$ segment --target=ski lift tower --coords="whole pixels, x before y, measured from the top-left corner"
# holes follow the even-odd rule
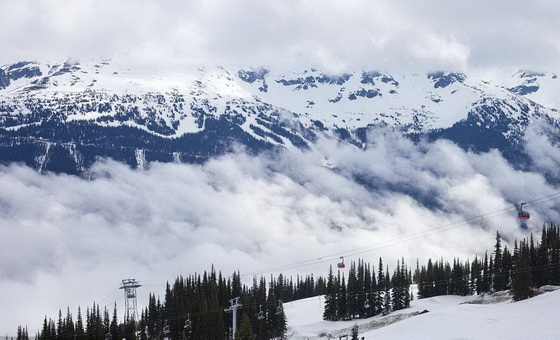
[[[124,290],[125,304],[125,321],[132,321],[136,322],[139,318],[138,319],[137,305],[136,292],[136,288],[141,286],[137,280],[128,278],[130,279],[123,279],[120,287],[118,288]]]

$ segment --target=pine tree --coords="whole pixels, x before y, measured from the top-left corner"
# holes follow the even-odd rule
[[[21,324],[20,326],[18,326],[17,330],[17,334],[16,339],[19,340],[23,340],[22,328]]]
[[[359,336],[358,331],[358,325],[356,324],[352,327],[351,334],[351,339],[354,340],[359,340],[358,337]]]
[[[39,337],[44,338],[48,338],[51,336],[50,331],[48,324],[47,316],[45,314],[44,322],[43,320],[43,325],[42,329],[40,333],[42,335]]]
[[[326,294],[325,299],[325,304],[323,316],[323,320],[332,321],[336,320],[337,310],[337,300],[336,302],[337,293],[335,290],[335,285],[332,267],[332,264],[329,268],[329,272],[327,280]]]
[[[356,306],[355,313],[354,317],[364,318],[366,315],[366,310],[365,305],[368,294],[368,290],[366,289],[365,284],[366,278],[365,280],[366,273],[365,275],[366,269],[363,260],[358,261],[357,277],[355,288],[355,296]]]
[[[388,270],[388,266],[387,268],[386,275],[383,281],[385,283],[383,301],[383,315],[386,315],[392,312],[391,295],[391,281],[390,276]]]
[[[209,311],[208,304],[205,297],[203,295],[201,305],[200,314],[197,321],[196,331],[195,331],[193,339],[200,340],[211,339],[210,334],[212,325],[210,324],[209,317]]]
[[[59,309],[57,327],[57,331],[56,333],[58,338],[61,338],[64,334],[64,329],[63,325],[62,314],[61,309]]]
[[[222,309],[218,302],[217,288],[214,280],[213,283],[210,283],[210,293],[208,307],[209,305],[209,322],[211,326],[211,329],[209,333],[210,339],[220,339],[224,337],[225,332],[224,328],[224,324],[222,314]]]
[[[481,291],[482,292],[489,292],[490,290],[490,279],[491,275],[489,267],[489,261],[487,252],[485,252],[485,254],[482,269]]]
[[[243,313],[241,324],[236,333],[235,339],[240,340],[254,340],[256,339],[254,333],[253,335],[253,331],[249,317],[247,313]]]
[[[112,336],[112,339],[119,339],[118,329],[119,327],[117,312],[117,308],[116,301],[114,305],[113,316],[110,325],[110,332]]]
[[[473,293],[476,292],[476,294],[480,294],[482,286],[481,285],[481,279],[482,269],[480,263],[477,256],[475,256],[475,258],[472,263],[471,266],[471,290]]]
[[[342,281],[341,281],[339,293],[337,301],[338,307],[338,313],[339,319],[346,320],[348,320],[348,311],[347,296],[347,292],[344,274],[342,277]]]
[[[356,291],[358,291],[356,285],[357,281],[356,264],[353,260],[350,265],[350,269],[348,273],[348,282],[346,290],[347,296],[346,311],[347,309],[347,319],[353,319],[357,312],[357,300]]]
[[[75,333],[75,328],[72,315],[70,312],[70,308],[68,306],[67,308],[67,314],[65,320],[65,333],[69,336],[73,336]]]
[[[383,272],[383,262],[380,256],[379,262],[377,282],[376,289],[375,301],[374,306],[375,306],[375,310],[374,314],[376,315],[383,312],[384,308],[385,295],[386,291],[385,286],[385,278]]]
[[[404,308],[403,304],[404,300],[402,294],[402,289],[403,281],[401,275],[401,269],[400,264],[397,260],[397,266],[394,272],[392,279],[392,287],[393,287],[392,291],[391,302],[393,310],[399,310]]]
[[[516,265],[516,270],[515,274],[513,278],[512,290],[513,296],[513,300],[516,301],[526,299],[534,295],[532,288],[532,282],[531,273],[529,265],[530,249],[524,242],[521,242],[519,252],[518,261]]]

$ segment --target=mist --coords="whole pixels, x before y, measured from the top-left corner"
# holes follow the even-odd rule
[[[429,258],[472,259],[492,250],[496,231],[500,232],[506,245],[533,232],[539,235],[543,222],[558,221],[558,188],[546,181],[544,174],[554,177],[558,173],[548,173],[560,160],[559,150],[536,131],[527,144],[528,150],[541,150],[530,169],[515,169],[496,151],[480,154],[467,152],[448,141],[415,144],[396,133],[374,129],[364,150],[329,139],[321,139],[311,151],[283,150],[252,156],[241,151],[210,160],[201,165],[152,163],[147,171],[135,170],[111,160],[99,160],[91,170],[91,180],[68,175],[42,174],[21,165],[0,166],[0,181],[0,299],[4,308],[0,313],[0,331],[12,335],[19,324],[29,325],[31,335],[41,326],[44,316],[54,317],[68,306],[74,314],[79,304],[83,311],[95,301],[110,308],[117,302],[120,314],[124,309],[119,283],[123,278],[135,278],[144,286],[139,289],[139,306],[145,306],[149,292],[163,294],[166,281],[210,269],[212,265],[226,276],[239,270],[245,283],[252,280],[251,272],[269,277],[274,267],[288,265],[282,272],[289,275],[306,274],[326,275],[329,265],[334,265],[341,254],[347,262],[361,258],[376,265],[380,256],[392,268],[402,256],[412,266]],[[523,229],[516,217],[515,204],[543,198],[538,204],[526,205],[532,217]],[[309,260],[307,265],[296,267],[288,264]],[[479,215],[483,218],[468,222]]]

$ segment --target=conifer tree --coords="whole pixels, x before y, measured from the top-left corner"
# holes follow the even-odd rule
[[[117,312],[117,306],[115,301],[112,319],[110,325],[109,329],[110,328],[109,332],[111,333],[112,337],[112,339],[119,339],[119,336],[118,331],[119,327]]]
[[[69,336],[73,336],[75,333],[75,328],[72,315],[70,311],[69,305],[67,308],[67,314],[65,320],[65,333]]]
[[[346,298],[347,302],[346,305],[346,309],[347,319],[353,319],[357,312],[357,298],[356,291],[360,290],[356,288],[356,284],[357,282],[356,263],[352,260],[348,274],[348,283],[346,287]]]
[[[400,264],[397,260],[397,266],[394,272],[392,279],[392,288],[393,286],[391,297],[392,310],[399,310],[404,308],[403,304],[404,300],[402,294],[402,289],[403,281],[401,277],[401,271]]]
[[[199,317],[198,317],[196,330],[193,339],[198,340],[211,339],[210,335],[212,326],[209,319],[209,309],[208,304],[206,299],[203,295],[201,298],[202,299],[200,313]]]
[[[380,256],[379,262],[377,282],[376,288],[375,305],[375,315],[383,312],[386,292],[387,290],[385,286],[385,279],[383,271],[383,262]]]
[[[61,309],[59,309],[57,327],[57,337],[62,337],[64,334],[64,329],[63,325],[62,314]]]
[[[210,292],[208,307],[209,305],[209,322],[211,326],[211,329],[209,333],[211,339],[219,339],[223,338],[225,333],[223,320],[222,313],[223,308],[219,305],[218,301],[217,288],[213,279],[210,284]]]
[[[477,256],[476,255],[473,261],[472,260],[471,269],[471,290],[473,293],[480,294],[482,286],[481,287],[481,282],[482,268],[479,261]]]
[[[336,320],[337,310],[337,303],[336,299],[337,295],[335,289],[335,285],[332,267],[332,264],[329,268],[329,272],[328,274],[326,291],[324,312],[323,315],[323,319],[328,321],[332,321]]]
[[[371,269],[369,264],[366,264],[364,272],[364,289],[366,296],[367,306],[365,306],[365,311],[364,318],[368,318],[376,314],[376,309],[375,304],[377,299],[376,295],[377,293],[376,288],[375,269],[372,267]]]
[[[356,324],[352,327],[351,334],[351,339],[354,340],[359,340],[358,337],[359,336],[358,331],[358,325]]]
[[[485,252],[484,261],[483,259],[482,268],[481,291],[482,292],[486,292],[490,291],[490,275],[488,254],[489,253]]]
[[[347,296],[347,292],[344,275],[343,275],[339,290],[337,302],[338,306],[338,319],[347,320],[348,320],[348,311]]]
[[[512,290],[513,296],[513,300],[516,301],[522,300],[533,296],[531,272],[529,266],[530,248],[523,242],[521,242],[519,252],[518,261],[516,265],[516,271],[513,278]]]
[[[356,304],[355,313],[354,317],[364,318],[366,314],[365,306],[366,298],[367,300],[368,291],[365,286],[365,266],[363,260],[359,260],[358,263],[357,273],[356,276],[355,291],[354,295],[356,296],[355,298]]]
[[[253,331],[250,320],[247,314],[248,313],[243,313],[241,324],[236,333],[235,339],[240,340],[254,340],[256,339],[254,333],[253,335]]]
[[[390,287],[391,283],[390,276],[388,270],[388,266],[387,268],[386,275],[383,280],[383,281],[385,285],[384,290],[384,294],[383,299],[384,297],[383,304],[383,315],[386,315],[392,312],[391,295]]]

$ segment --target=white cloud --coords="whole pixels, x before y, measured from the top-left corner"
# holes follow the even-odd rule
[[[167,1],[143,0],[105,1],[81,0],[77,1],[17,0],[0,3],[0,45],[5,46],[0,53],[0,64],[26,59],[110,57],[121,56],[147,62],[243,64],[293,67],[300,64],[311,64],[335,70],[363,67],[391,70],[414,69],[452,69],[508,67],[531,69],[558,69],[560,42],[558,37],[560,4],[548,1],[532,2],[479,1],[462,2],[435,1],[427,2],[378,0],[374,1],[352,0],[343,2],[331,0],[293,1],[255,1],[243,0]]]
[[[418,146],[397,135],[373,131],[366,151],[327,140],[321,141],[316,152],[287,152],[259,157],[236,154],[225,156],[202,165],[152,164],[148,171],[136,171],[110,160],[97,163],[93,170],[97,177],[91,181],[64,175],[40,175],[30,169],[15,165],[0,168],[0,232],[0,299],[7,308],[0,316],[0,330],[10,333],[21,322],[35,328],[40,325],[45,314],[55,316],[59,308],[85,306],[101,299],[116,289],[122,278],[133,277],[145,284],[139,294],[141,306],[150,291],[162,292],[166,280],[172,280],[178,275],[208,270],[212,264],[226,275],[238,269],[245,273],[268,268],[345,252],[349,254],[364,246],[368,251],[359,256],[375,264],[381,255],[390,266],[403,255],[411,265],[418,256],[423,263],[428,257],[472,257],[491,247],[496,229],[508,240],[525,236],[513,211],[435,234],[431,228],[458,226],[451,223],[507,208],[518,202],[554,194],[557,189],[546,182],[540,173],[513,169],[496,151],[480,155],[466,152],[446,141]],[[544,221],[558,221],[558,203],[552,199],[528,208],[532,214],[528,229],[538,233]],[[330,261],[287,270],[288,274],[313,272],[325,275],[328,264],[336,262],[336,256]],[[324,168],[324,156],[335,168]],[[111,303],[121,295],[116,294],[102,303]]]

